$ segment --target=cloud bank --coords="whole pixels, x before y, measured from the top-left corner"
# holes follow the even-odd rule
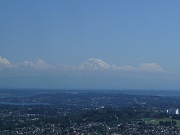
[[[60,71],[58,70],[65,71],[80,71],[78,72],[84,71],[82,72],[89,71],[117,71],[136,72],[142,72],[140,71],[147,72],[164,72],[167,71],[163,69],[159,64],[155,63],[140,63],[137,67],[129,66],[123,66],[111,65],[99,59],[95,58],[88,59],[88,60],[82,63],[77,66],[73,66],[62,64],[59,66],[55,66],[48,63],[41,59],[40,59],[33,61],[29,61],[27,60],[19,64],[13,64],[7,59],[0,56],[0,68],[3,69],[10,69],[8,68],[19,70],[17,69],[22,69],[27,70],[31,69],[39,71],[51,70],[55,70]]]
[[[159,65],[155,63],[143,63],[139,64],[139,66],[138,67],[126,66],[122,66],[122,67],[114,65],[110,65],[107,63],[99,59],[93,58],[90,59],[81,64],[79,65],[81,66],[77,67],[77,70],[81,70],[85,71],[89,70],[94,71],[94,70],[98,71],[96,70],[102,71],[103,69],[103,71],[107,70],[120,71],[138,71],[155,72],[165,72],[165,70]]]
[[[39,70],[53,69],[53,66],[45,62],[44,60],[38,59],[38,60],[34,62],[30,61],[25,61],[20,65],[23,67],[31,68]]]
[[[165,70],[159,65],[155,63],[141,63],[139,66],[139,70],[142,70],[150,72],[165,72]]]

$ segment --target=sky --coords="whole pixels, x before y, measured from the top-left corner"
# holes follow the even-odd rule
[[[12,0],[0,0],[0,88],[26,88],[69,89],[175,89],[180,90],[180,64],[179,60],[180,56],[180,22],[180,1],[176,0],[172,1],[162,0],[157,1],[155,0],[148,1],[140,0],[136,1],[132,0],[112,0],[92,0],[88,1],[80,0],[76,1],[72,0],[65,1],[65,0],[60,1],[56,0],[51,1],[45,0],[34,0],[28,1],[20,0],[16,1]]]

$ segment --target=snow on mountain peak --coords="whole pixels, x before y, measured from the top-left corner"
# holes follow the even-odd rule
[[[83,63],[79,66],[79,70],[105,70],[110,69],[111,66],[105,62],[99,59],[94,58],[90,58],[92,59],[89,59]]]

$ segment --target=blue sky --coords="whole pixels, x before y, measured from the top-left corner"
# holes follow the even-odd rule
[[[38,0],[24,1],[2,0],[0,3],[0,78],[0,88],[22,88],[26,87],[31,88],[64,88],[111,89],[180,89],[179,81],[180,65],[179,61],[180,55],[179,51],[180,49],[180,8],[179,10],[180,1],[176,0],[172,2],[164,0],[154,1],[146,1],[142,0],[136,1],[116,0],[112,1],[102,0],[97,1],[93,0],[89,1],[85,1],[81,0],[77,1],[72,0],[66,1],[55,1]],[[109,65],[110,69],[101,71],[101,69],[97,71],[79,71],[79,65],[91,58],[97,58]]]

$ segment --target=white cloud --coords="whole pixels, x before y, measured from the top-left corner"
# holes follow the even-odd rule
[[[159,65],[155,63],[140,63],[138,67],[134,67],[130,66],[119,67],[115,65],[113,65],[111,66],[113,70],[129,71],[139,71],[154,72],[165,72],[165,70]]]
[[[137,69],[131,66],[127,66],[121,67],[115,65],[111,65],[111,69],[113,70],[117,70],[128,71],[133,71]]]
[[[0,55],[0,64],[3,65],[9,65],[10,63],[6,58],[2,58]]]
[[[10,63],[11,62],[7,60],[7,59],[0,56],[0,66],[1,70],[3,68],[10,68],[14,66]]]
[[[159,65],[155,63],[141,63],[138,68],[139,70],[151,72],[164,72],[165,70]]]
[[[31,68],[42,70],[47,69],[52,69],[53,67],[53,66],[40,59],[34,62],[30,61],[24,61],[22,65],[26,67]]]

